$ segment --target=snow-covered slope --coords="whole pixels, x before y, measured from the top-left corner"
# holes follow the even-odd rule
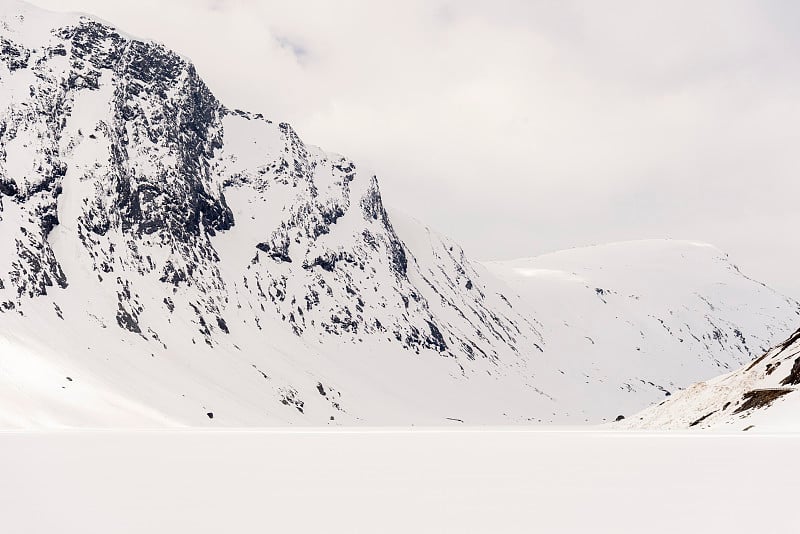
[[[564,251],[526,260],[487,263],[487,268],[522,296],[521,303],[527,314],[540,320],[539,330],[547,343],[547,353],[558,354],[558,369],[574,379],[560,388],[561,394],[583,399],[584,419],[590,421],[635,413],[645,403],[658,402],[685,385],[687,376],[705,379],[736,368],[755,357],[790,332],[799,314],[797,304],[743,275],[724,253],[707,244],[666,240],[619,243]]]
[[[400,424],[600,421],[642,407],[672,390],[736,365],[786,334],[798,315],[798,305],[739,274],[717,250],[679,242],[634,243],[502,264],[472,263],[455,243],[385,207],[376,177],[346,158],[305,144],[288,124],[275,124],[260,114],[228,109],[214,97],[187,60],[156,43],[139,41],[89,17],[49,13],[11,1],[0,10],[0,394],[0,425],[129,425]],[[647,289],[654,278],[660,290]]]
[[[800,384],[800,329],[786,340],[738,370],[691,386],[668,401],[647,409],[627,420],[616,423],[615,427],[627,429],[698,429],[770,431],[800,431],[800,419],[798,415],[800,400],[797,389]]]

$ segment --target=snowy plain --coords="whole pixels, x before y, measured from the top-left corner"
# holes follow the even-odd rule
[[[792,510],[800,467],[790,460],[800,446],[800,434],[767,435],[610,432],[566,427],[530,428],[315,430],[0,432],[0,511],[4,533],[93,533],[404,532],[649,532],[792,532]]]

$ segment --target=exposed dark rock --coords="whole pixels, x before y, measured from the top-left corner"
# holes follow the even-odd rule
[[[298,393],[295,389],[291,388],[284,388],[281,393],[280,402],[284,405],[288,406],[292,406],[296,409],[301,413],[304,413],[304,402],[298,398]]]
[[[776,355],[779,354],[796,343],[800,342],[800,329],[796,330],[790,337],[778,346],[778,350]]]
[[[0,194],[8,196],[16,196],[19,192],[16,184],[12,179],[0,177]]]
[[[800,357],[795,359],[794,363],[790,372],[780,383],[780,384],[785,386],[790,385],[796,385],[800,384]]]
[[[428,344],[434,347],[441,352],[445,351],[448,348],[440,330],[433,322],[427,321],[428,326],[430,330],[430,336],[428,339]]]
[[[135,333],[139,334],[141,333],[141,329],[135,317],[133,317],[120,303],[117,313],[116,317],[118,325],[122,328]]]
[[[0,58],[7,66],[11,72],[26,68],[31,54],[29,50],[23,46],[12,42],[4,38],[0,38]]]
[[[217,317],[217,323],[219,327],[224,333],[228,334],[230,333],[226,322],[222,317]]]
[[[764,389],[752,390],[744,394],[742,400],[744,401],[742,405],[737,408],[733,413],[740,413],[746,411],[765,407],[770,405],[777,399],[793,391],[791,388],[777,389]]]
[[[713,411],[699,418],[691,423],[690,423],[689,427],[693,427],[698,425],[701,423],[716,412],[717,411]]]
[[[282,242],[276,247],[264,242],[256,244],[256,248],[266,253],[268,256],[277,261],[291,263],[292,261],[288,254],[288,250],[289,242],[288,244],[288,238],[283,242]]]

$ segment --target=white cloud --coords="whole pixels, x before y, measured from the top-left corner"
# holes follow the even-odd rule
[[[793,232],[798,227],[797,126],[800,121],[799,41],[794,32],[800,11],[792,2],[706,1],[540,1],[490,0],[384,2],[361,0],[329,1],[183,0],[34,0],[43,7],[93,12],[132,33],[159,40],[192,58],[214,91],[230,106],[248,108],[292,123],[307,141],[348,155],[378,172],[388,201],[457,238],[478,258],[522,256],[586,243],[649,237],[671,237],[709,241],[730,252],[744,270],[800,297],[800,281],[792,267],[800,258]]]

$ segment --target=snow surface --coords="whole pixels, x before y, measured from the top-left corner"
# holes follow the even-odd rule
[[[606,533],[648,533],[703,532],[734,533],[793,532],[795,528],[796,482],[800,469],[793,459],[800,444],[800,434],[776,436],[660,434],[563,430],[550,431],[506,430],[377,429],[373,431],[319,430],[279,432],[247,431],[0,433],[0,494],[2,531],[27,534],[184,533],[316,532],[337,533],[485,533],[489,532]]]

